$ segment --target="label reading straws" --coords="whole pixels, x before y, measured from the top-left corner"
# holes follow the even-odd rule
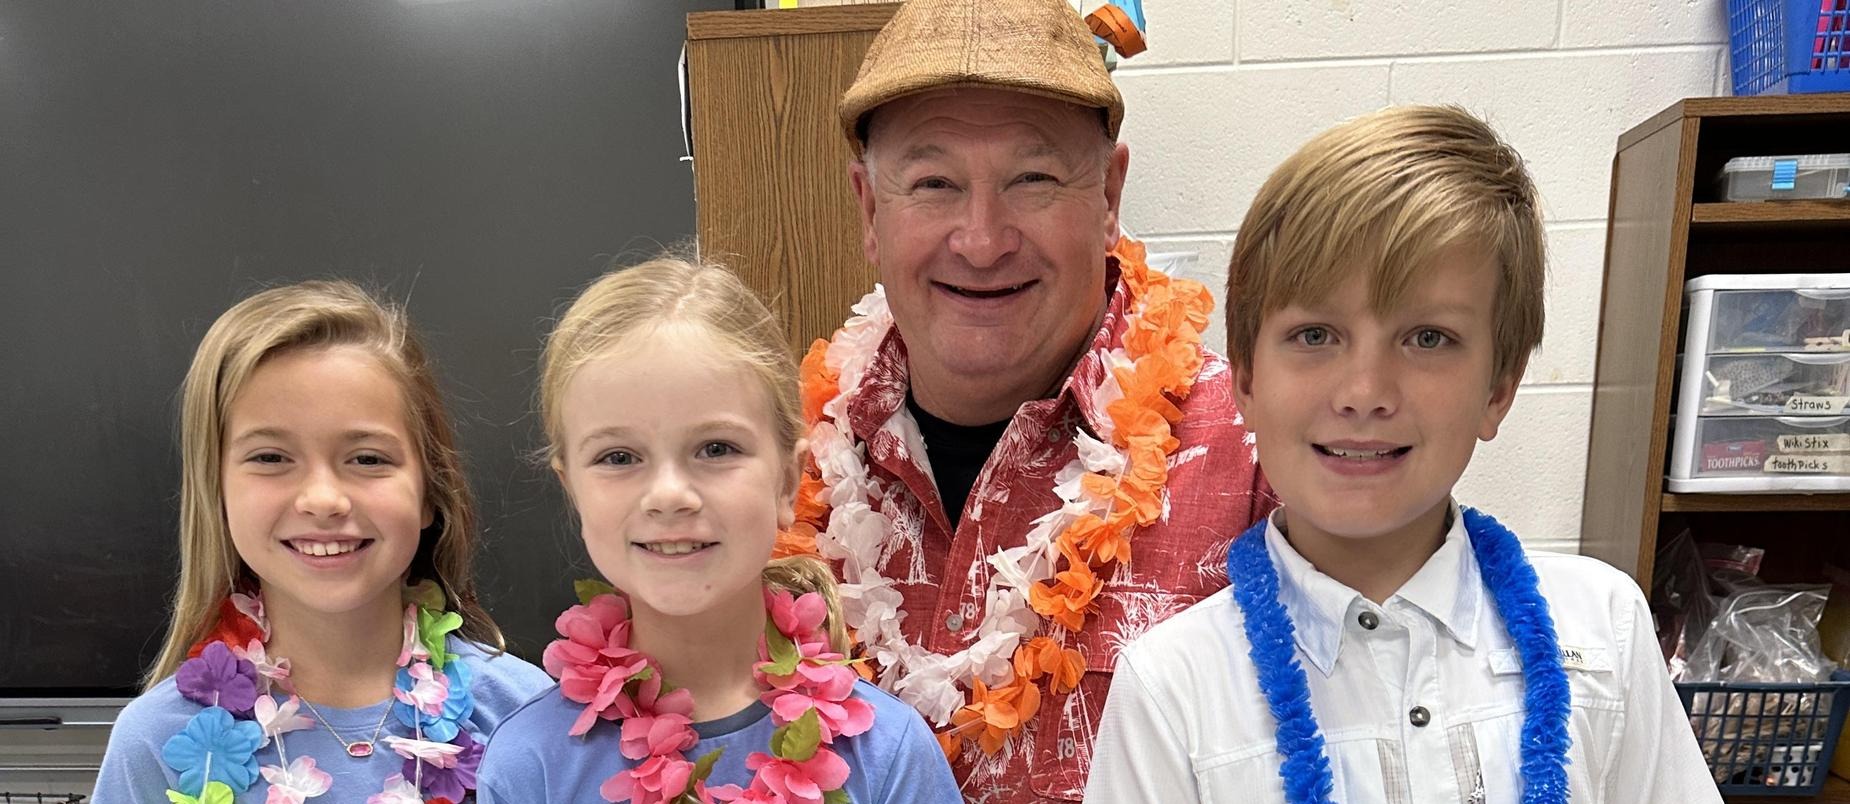
[[[1843,413],[1850,404],[1850,396],[1792,396],[1784,406],[1782,411],[1789,414],[1834,415]]]

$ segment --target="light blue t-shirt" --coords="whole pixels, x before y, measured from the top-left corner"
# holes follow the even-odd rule
[[[529,802],[601,804],[600,786],[613,775],[638,763],[621,755],[618,723],[600,721],[582,738],[567,735],[584,705],[565,700],[556,688],[541,695],[503,721],[484,756],[478,779],[478,800],[484,804],[525,804]],[[963,800],[945,757],[923,719],[910,706],[875,686],[859,680],[853,694],[874,706],[874,724],[866,733],[836,740],[830,747],[851,767],[845,789],[854,804],[960,804]],[[731,784],[748,787],[752,777],[745,760],[754,752],[767,753],[774,727],[768,706],[756,702],[739,713],[716,720],[693,724],[700,741],[683,755],[694,760],[716,749],[725,749],[708,778],[708,786]]]
[[[162,759],[163,746],[203,709],[181,695],[172,676],[126,705],[112,730],[92,800],[97,804],[168,804],[167,789],[177,789],[178,776]],[[316,804],[361,804],[381,791],[387,778],[403,770],[404,760],[383,743],[386,736],[411,737],[411,729],[386,712],[392,698],[374,705],[348,709],[316,707],[342,739],[351,742],[368,740],[384,716],[385,724],[372,757],[352,758],[319,720],[312,728],[285,733],[282,742],[291,762],[302,755],[314,757],[317,768],[333,776],[332,788],[324,795],[311,799]],[[476,739],[486,738],[507,715],[553,682],[541,669],[510,654],[489,657],[479,646],[451,636],[448,647],[472,670],[474,709],[468,720]],[[262,804],[270,786],[259,776],[251,787],[236,798],[238,804]],[[281,765],[274,740],[255,754],[261,766]],[[299,714],[314,719],[307,706]]]

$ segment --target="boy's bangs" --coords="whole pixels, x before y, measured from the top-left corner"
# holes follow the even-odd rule
[[[1263,275],[1254,295],[1263,300],[1262,315],[1269,315],[1292,305],[1315,307],[1331,298],[1345,283],[1362,277],[1368,282],[1370,310],[1384,316],[1401,306],[1410,287],[1449,249],[1468,242],[1484,248],[1487,256],[1498,258],[1500,285],[1510,233],[1495,211],[1478,204],[1474,210],[1436,198],[1420,198],[1348,227],[1315,226],[1309,221],[1295,221],[1280,230],[1270,275]],[[1502,295],[1498,293],[1497,308],[1502,308]]]

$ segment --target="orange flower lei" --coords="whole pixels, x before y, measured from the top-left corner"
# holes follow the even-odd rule
[[[1111,423],[1110,442],[1122,458],[1122,469],[1113,473],[1087,471],[1080,480],[1085,496],[1106,503],[1103,514],[1085,513],[1074,518],[1051,544],[1059,555],[1050,577],[1032,581],[1026,598],[1033,611],[1071,634],[1082,631],[1108,576],[1130,558],[1133,531],[1160,518],[1170,457],[1180,444],[1171,430],[1182,418],[1176,401],[1186,398],[1202,365],[1201,340],[1213,304],[1209,292],[1198,282],[1174,278],[1148,267],[1143,244],[1123,236],[1113,250],[1130,298],[1121,347],[1106,358],[1121,395],[1104,405]],[[1075,689],[1086,666],[1080,653],[1047,636],[1037,636],[1015,647],[1008,678],[996,686],[971,677],[967,698],[937,737],[948,758],[955,759],[964,741],[975,740],[983,751],[993,754],[1030,721],[1040,706],[1040,683],[1055,695]],[[807,462],[797,495],[795,524],[779,536],[776,555],[819,554],[817,538],[829,522],[828,488],[813,456]],[[814,342],[801,366],[801,396],[805,419],[813,429],[826,419],[823,408],[841,394],[840,368],[830,366],[828,339]]]

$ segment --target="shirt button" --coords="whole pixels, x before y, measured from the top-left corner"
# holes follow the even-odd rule
[[[1424,706],[1417,706],[1409,711],[1409,720],[1412,725],[1416,727],[1424,727],[1428,725],[1431,719],[1430,713]]]
[[[962,615],[957,613],[953,613],[946,617],[946,625],[947,629],[953,632],[960,631],[964,625],[964,619]]]
[[[1379,617],[1375,612],[1364,610],[1358,616],[1358,623],[1363,629],[1372,631],[1376,629],[1380,623]]]

